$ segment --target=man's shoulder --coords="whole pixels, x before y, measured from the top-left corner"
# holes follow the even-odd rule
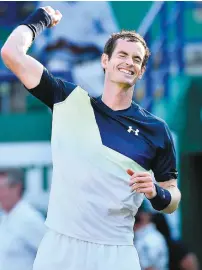
[[[153,121],[159,123],[159,124],[164,126],[165,124],[166,126],[166,122],[161,118],[155,115],[139,105],[137,105],[137,111],[140,116],[144,119],[148,119],[148,121]]]
[[[132,114],[131,116],[135,119],[141,122],[141,123],[146,125],[151,128],[153,127],[155,130],[157,127],[158,131],[159,129],[163,131],[164,130],[168,127],[167,123],[161,118],[155,115],[139,105],[135,103],[133,103],[132,110]]]

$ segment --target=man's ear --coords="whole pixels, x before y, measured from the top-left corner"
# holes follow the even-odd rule
[[[142,79],[142,75],[143,76],[146,69],[145,65],[144,67],[142,67],[141,71],[138,77],[138,79]]]
[[[105,70],[107,67],[108,61],[109,59],[107,54],[103,53],[101,57],[101,64],[103,69]]]

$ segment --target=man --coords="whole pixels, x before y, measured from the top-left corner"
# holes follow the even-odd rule
[[[105,46],[101,61],[105,74],[104,90],[101,98],[92,98],[80,87],[53,77],[39,62],[27,55],[27,51],[32,42],[45,27],[55,26],[60,20],[62,16],[60,12],[48,7],[39,9],[13,31],[1,51],[2,57],[7,67],[13,71],[31,93],[37,97],[53,110],[52,143],[53,169],[53,178],[48,213],[46,223],[49,229],[40,246],[33,270],[47,269],[52,270],[60,269],[71,270],[129,270],[140,269],[137,253],[133,245],[133,232],[134,216],[142,202],[144,195],[149,199],[155,209],[170,213],[176,209],[180,200],[180,193],[177,187],[176,174],[175,153],[172,140],[167,125],[162,121],[132,102],[133,89],[136,81],[142,77],[150,53],[143,38],[134,32],[123,32],[112,35]],[[158,186],[153,183],[150,170],[153,170]]]
[[[166,241],[161,233],[157,230],[155,226],[152,222],[152,216],[151,209],[147,206],[145,201],[138,210],[135,218],[134,233],[134,244],[137,250],[139,257],[142,270],[168,270],[168,262],[169,258],[168,249]]]
[[[0,269],[5,270],[31,270],[32,268],[38,247],[45,233],[44,219],[35,209],[24,200],[22,199],[23,191],[23,184],[21,171],[17,169],[0,170],[0,204],[4,213],[0,222]]]

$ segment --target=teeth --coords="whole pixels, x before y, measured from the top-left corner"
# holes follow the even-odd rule
[[[129,71],[125,69],[118,69],[122,72],[130,75],[133,75],[133,72]]]

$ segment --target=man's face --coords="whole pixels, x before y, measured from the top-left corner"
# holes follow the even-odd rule
[[[108,80],[120,84],[130,87],[134,85],[137,79],[141,78],[144,72],[144,68],[142,68],[142,64],[144,59],[145,53],[145,49],[143,45],[139,42],[133,42],[126,40],[118,39],[115,48],[110,59],[109,60],[107,54],[103,54],[102,59],[102,66],[105,70],[105,74]]]
[[[6,174],[5,175],[3,174],[1,175],[0,173],[0,207],[6,210],[10,208],[10,206],[12,199],[15,194],[16,190],[16,186],[11,187],[8,183],[8,178]]]

